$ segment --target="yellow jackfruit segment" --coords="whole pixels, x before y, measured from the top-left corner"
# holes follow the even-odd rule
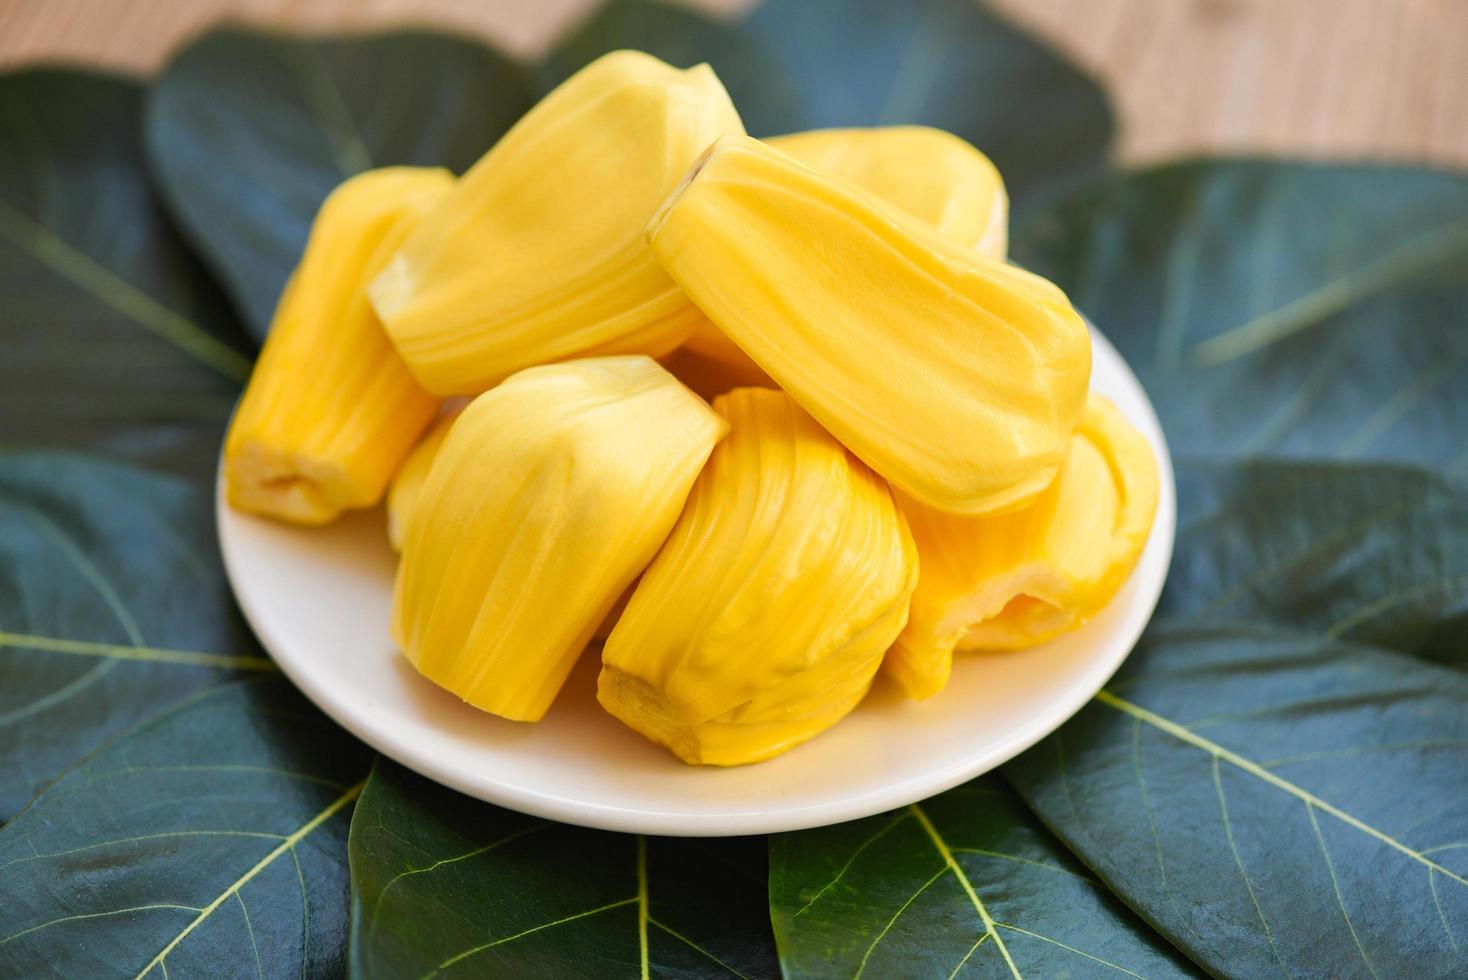
[[[989,158],[959,136],[934,128],[915,125],[869,128],[815,130],[770,138],[765,141],[808,167],[846,179],[895,206],[959,244],[996,259],[1006,258],[1009,202],[1001,176]]]
[[[393,549],[400,552],[409,517],[420,496],[434,461],[460,409],[441,414],[404,460],[390,483],[387,496],[387,515],[389,540]]]
[[[887,657],[885,669],[910,696],[923,698],[942,690],[949,678],[954,649],[1011,649],[1038,644],[1079,626],[1106,605],[1129,576],[1146,543],[1158,504],[1159,473],[1149,445],[1108,400],[1094,394],[1070,442],[1070,453],[1055,482],[1028,507],[997,516],[966,518],[943,514],[909,500],[900,501],[920,550],[921,572],[908,624]]]
[[[1000,173],[985,155],[958,136],[934,128],[918,126],[815,130],[770,138],[764,141],[810,168],[848,180],[961,244],[1000,261],[1007,256],[1008,198]],[[706,318],[700,318],[684,347],[701,355],[758,371],[745,354]]]
[[[387,516],[389,540],[394,551],[401,552],[409,518],[420,497],[433,463],[463,405],[454,405],[451,410],[445,402],[445,409],[401,465],[389,488],[387,499]],[[596,629],[592,639],[603,640],[607,637],[630,597],[633,586],[629,586],[616,601]]]
[[[1090,338],[1084,322],[1057,287],[1036,275],[979,255],[840,178],[818,173],[755,139],[726,135],[696,165],[647,226],[652,249],[670,275],[717,326],[830,432],[896,487],[930,507],[975,516],[1021,506],[1048,486],[1063,461],[1072,429],[1083,410],[1090,372]]]
[[[399,358],[366,298],[364,286],[396,251],[418,220],[453,189],[453,176],[443,169],[398,167],[367,172],[342,183],[324,202],[313,224],[305,252],[278,305],[264,348],[232,421],[223,452],[227,499],[236,508],[303,524],[325,524],[345,510],[375,506],[402,459],[434,415],[439,400],[422,389]]]
[[[724,420],[649,357],[621,356],[572,361],[523,370],[472,401],[450,428],[408,521],[394,594],[393,638],[422,675],[476,707],[512,720],[537,721],[545,714],[577,658],[620,595],[649,562],[671,529],[706,458],[728,427]]]
[[[717,77],[706,64],[680,71],[644,53],[619,50],[592,62],[543,99],[470,169],[370,287],[370,297],[405,361],[425,387],[440,394],[475,394],[528,366],[596,354],[667,353],[685,339],[698,314],[650,255],[641,232],[647,219],[707,144],[723,133],[743,133],[739,117]]]
[[[903,626],[917,574],[915,545],[885,483],[838,443],[786,394],[768,389],[741,388],[715,399],[714,407],[731,423],[730,435],[713,452],[669,538],[642,578],[605,645],[597,696],[609,712],[691,764],[737,765],[772,757],[820,733],[850,711],[864,696],[887,648]]]

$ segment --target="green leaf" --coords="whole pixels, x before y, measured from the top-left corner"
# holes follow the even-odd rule
[[[1464,489],[1416,468],[1265,462],[1182,467],[1180,485],[1185,505],[1166,623],[1156,623],[1105,690],[1066,726],[1003,770],[1048,826],[1124,900],[1205,968],[1218,975],[1458,976],[1468,969],[1468,820],[1460,795],[1468,761],[1468,676],[1419,655],[1464,664],[1464,610],[1468,600],[1462,542],[1468,505]]]
[[[351,966],[354,977],[459,976],[557,977],[771,977],[777,975],[766,902],[766,850],[762,839],[696,840],[640,837],[588,830],[532,818],[465,798],[380,758],[362,796],[351,826],[352,909]]]
[[[706,62],[712,66],[730,94],[751,134],[766,135],[787,131],[797,82],[763,45],[736,22],[711,20],[684,7],[659,0],[613,0],[602,5],[568,37],[562,40],[535,70],[538,94],[543,95],[590,62],[611,51],[629,48],[645,51],[675,66],[686,67]]]
[[[0,832],[0,973],[9,976],[147,976],[334,977],[342,974],[348,906],[345,843],[351,804],[360,792],[367,761],[365,750],[277,679],[233,683],[191,699],[101,749],[62,777]]]
[[[442,165],[461,172],[529,107],[523,73],[511,62],[471,40],[444,34],[410,31],[351,38],[309,39],[232,27],[208,33],[181,50],[167,66],[150,95],[147,122],[147,150],[166,200],[186,231],[224,284],[256,339],[263,339],[283,285],[304,247],[309,226],[326,194],[345,178],[368,168],[399,164]]]
[[[1236,465],[1193,465],[1180,468],[1180,513],[1177,549],[1160,613],[1162,617],[1273,624],[1309,630],[1321,636],[1415,654],[1468,668],[1468,488],[1425,470],[1407,466],[1287,463],[1264,461]]]
[[[1109,894],[1039,823],[1003,781],[990,775],[906,809],[831,827],[771,837],[771,905],[784,973],[788,978],[829,977],[1193,976],[1192,966]]]
[[[1468,178],[1416,168],[1339,166],[1250,161],[1198,161],[1141,171],[1086,192],[1017,229],[1012,247],[1017,261],[1057,280],[1118,347],[1148,389],[1176,454],[1251,454],[1409,461],[1468,471],[1468,322]]]
[[[211,501],[176,478],[65,454],[0,452],[0,677],[0,820],[11,817],[34,792],[109,737],[193,693],[243,674],[275,671],[239,621],[215,551]]]
[[[724,80],[752,135],[765,136],[813,128],[918,123],[947,128],[973,142],[994,159],[1016,199],[1090,175],[1106,164],[1115,124],[1106,96],[1097,84],[1046,46],[972,0],[919,0],[903,4],[874,0],[768,0],[738,24],[715,24],[652,0],[614,0],[548,59],[543,75],[554,83],[599,54],[620,47],[638,47],[681,66],[707,60]]]
[[[83,447],[196,472],[211,472],[225,421],[249,368],[248,343],[200,267],[183,250],[154,201],[143,172],[139,134],[143,91],[132,81],[76,71],[39,68],[0,76],[0,129],[5,135],[0,161],[0,339],[0,443]]]
[[[1232,976],[1461,976],[1468,967],[1468,814],[1461,805],[1462,775],[1468,768],[1468,677],[1410,656],[1260,624],[1180,625],[1154,628],[1114,681],[1070,723],[1004,770],[1050,827],[1124,899],[1211,973]]]
[[[757,8],[744,25],[791,77],[777,120],[751,119],[751,129],[758,134],[774,132],[765,126],[777,122],[779,131],[820,127],[921,123],[949,130],[974,143],[994,160],[1017,201],[1054,183],[1069,183],[1094,173],[1107,163],[1114,131],[1114,118],[1106,95],[1097,83],[1046,45],[972,0],[926,0],[896,4],[878,0],[771,0]]]

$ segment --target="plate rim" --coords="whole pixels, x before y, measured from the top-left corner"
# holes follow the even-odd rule
[[[276,653],[288,647],[245,587],[228,529],[237,515],[224,498],[222,458],[215,485],[216,536],[231,593],[249,627],[286,679],[332,720],[379,753],[433,781],[478,800],[549,820],[600,830],[682,837],[716,837],[764,834],[809,829],[859,819],[925,800],[1000,767],[1055,731],[1091,701],[1130,656],[1156,611],[1172,561],[1176,532],[1176,482],[1170,448],[1150,397],[1130,366],[1100,330],[1089,322],[1093,345],[1103,346],[1121,367],[1124,382],[1135,390],[1145,418],[1133,418],[1158,454],[1159,494],[1157,509],[1146,546],[1125,587],[1138,580],[1142,587],[1111,657],[1094,663],[1084,674],[1095,683],[1074,684],[1044,712],[1035,713],[1030,722],[971,759],[883,785],[868,792],[788,809],[697,814],[633,808],[545,793],[444,764],[411,739],[394,739],[389,726],[373,725],[351,700],[318,688],[293,657]]]

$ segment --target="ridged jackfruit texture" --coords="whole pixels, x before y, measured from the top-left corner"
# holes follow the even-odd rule
[[[712,321],[820,423],[877,472],[918,501],[948,512],[977,516],[1022,506],[1049,485],[1064,459],[1071,432],[1084,407],[1090,372],[1090,339],[1085,323],[1056,286],[1036,276],[962,246],[846,181],[810,170],[779,151],[746,136],[725,136],[696,165],[647,226],[653,251],[665,269]]]
[[[664,354],[682,343],[699,315],[651,256],[641,233],[646,220],[696,158],[719,134],[743,132],[739,117],[717,77],[706,64],[680,71],[642,52],[618,51],[592,62],[543,99],[467,172],[370,287],[370,297],[404,359],[425,388],[440,394],[476,394],[524,367],[589,355],[623,353]]]
[[[815,130],[770,138],[765,142],[810,168],[848,180],[961,244],[1002,261],[1007,253],[1008,198],[1000,173],[985,155],[958,136],[934,128],[918,126]],[[753,368],[745,354],[705,318],[701,318],[684,346],[704,357]]]
[[[366,297],[363,287],[387,262],[422,217],[451,191],[454,181],[450,172],[436,168],[395,167],[366,172],[342,183],[324,202],[313,224],[305,252],[278,305],[264,348],[232,421],[224,448],[224,473],[229,503],[239,509],[308,525],[326,524],[347,509],[371,507],[380,500],[392,475],[434,415],[439,401],[420,386],[397,355]]]
[[[770,138],[765,142],[813,169],[843,178],[888,202],[959,244],[996,259],[1004,259],[1007,251],[1008,197],[1000,174],[988,157],[960,137],[936,128],[917,126],[814,130]]]
[[[1158,500],[1159,475],[1149,444],[1106,399],[1093,395],[1070,441],[1070,453],[1055,482],[1028,507],[998,516],[962,519],[905,500],[901,503],[919,548],[921,571],[908,625],[887,657],[886,670],[910,696],[922,698],[940,691],[948,681],[955,649],[1011,649],[1038,644],[1079,626],[1108,603],[1128,577],[1148,539]]]
[[[515,721],[537,721],[546,713],[577,658],[620,595],[656,553],[677,518],[696,476],[728,424],[649,357],[621,356],[572,361],[523,370],[474,400],[453,424],[409,517],[395,589],[392,623],[393,638],[421,674],[476,707]]]
[[[612,714],[689,763],[735,765],[770,758],[814,736],[845,716],[864,696],[889,646],[904,624],[918,571],[913,541],[887,486],[783,393],[766,389],[738,389],[714,401],[731,426],[730,436],[715,449],[670,537],[640,582],[605,646],[597,697]]]
[[[393,477],[387,493],[387,517],[389,541],[394,550],[400,552],[411,512],[417,504],[433,463],[460,410],[441,414],[406,457]]]

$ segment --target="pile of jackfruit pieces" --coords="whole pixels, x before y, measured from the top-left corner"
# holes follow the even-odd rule
[[[747,137],[731,100],[708,65],[680,71],[646,54],[620,50],[593,62],[549,94],[459,179],[438,168],[389,167],[349,178],[322,205],[226,440],[223,469],[229,503],[242,510],[311,526],[388,499],[390,537],[401,553],[393,600],[392,639],[422,675],[483,711],[526,723],[543,718],[581,654],[602,638],[598,700],[612,715],[689,763],[735,765],[771,758],[819,734],[857,707],[881,670],[910,697],[928,698],[947,684],[955,651],[1021,649],[1077,627],[1102,608],[1126,580],[1151,531],[1159,478],[1150,447],[1109,402],[1088,392],[1092,353],[1086,324],[1055,285],[1006,262],[1007,198],[998,172],[979,151],[951,134],[919,127],[816,131],[762,141]]]

